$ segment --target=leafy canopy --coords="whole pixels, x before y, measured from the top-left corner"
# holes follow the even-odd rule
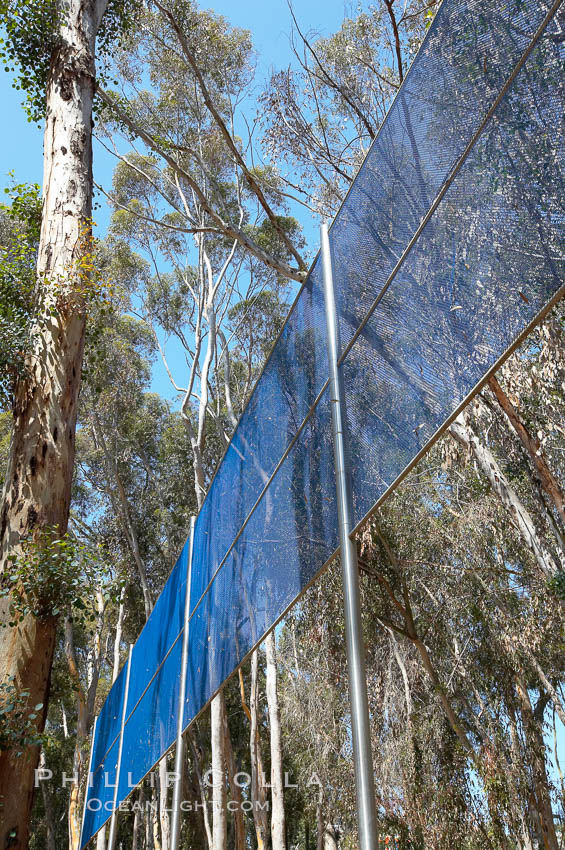
[[[14,74],[13,87],[25,93],[24,107],[30,121],[39,121],[44,117],[46,100],[45,96],[53,53],[65,47],[65,20],[68,13],[68,2],[59,3],[55,0],[0,0],[0,13],[4,22],[5,38],[0,39],[0,57],[7,72]],[[139,0],[109,0],[97,37],[98,51],[102,57],[107,56],[111,47],[131,25]]]
[[[0,205],[0,405],[9,406],[15,380],[23,376],[25,372],[25,358],[31,347],[32,333],[32,323],[37,295],[35,273],[36,257],[41,221],[41,203],[38,185],[19,184],[5,190],[13,202],[9,205]]]

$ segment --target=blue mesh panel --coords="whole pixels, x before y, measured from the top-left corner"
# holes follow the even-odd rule
[[[116,779],[116,770],[118,757],[119,739],[112,746],[101,764],[95,772],[93,769],[92,782],[88,795],[87,804],[85,809],[82,841],[83,847],[93,835],[101,828],[111,815]]]
[[[320,263],[316,263],[308,281],[257,384],[207,496],[197,521],[197,537],[199,544],[193,569],[192,600],[197,601],[232,543],[274,469],[295,435],[327,378],[328,371],[325,344],[325,318]]]
[[[94,773],[101,764],[107,752],[112,744],[119,735],[121,726],[124,694],[127,672],[127,663],[119,673],[101,709],[97,722],[96,737],[93,750],[91,771]]]
[[[455,164],[466,148],[514,67],[547,13],[547,5],[536,0],[493,4],[492,0],[472,0],[468,2],[444,2],[416,59],[331,229],[331,238],[342,344],[346,345],[389,276]]]
[[[184,612],[184,605],[189,545],[187,541],[163,590],[156,602],[153,610],[132,650],[132,671],[130,677],[127,711],[128,716],[144,691],[158,667],[183,628]]]
[[[556,124],[563,126],[564,102],[549,82],[565,56],[564,46],[547,38],[529,58],[443,200],[416,243],[344,363],[355,510],[355,520],[360,521],[507,348],[565,282],[563,226],[565,220],[564,139],[554,132]]]
[[[192,613],[190,624],[187,700],[183,722],[187,725],[264,634],[282,614],[335,551],[337,536],[337,524],[330,414],[326,391],[276,475],[201,603]]]
[[[132,790],[168,749],[176,738],[182,645],[182,634],[160,667],[156,675],[127,720],[124,730],[122,765],[120,772],[118,800],[124,800]]]
[[[348,346],[371,308],[375,310],[343,361],[355,518],[359,523],[487,372],[565,282],[564,241],[563,110],[564,43],[551,22],[486,125],[410,251],[409,244],[504,85],[542,21],[547,7],[533,0],[492,4],[491,0],[444,0],[423,46],[331,230],[330,237],[343,346]],[[196,521],[190,602],[191,610],[187,698],[182,721],[187,725],[335,552],[338,543],[330,414],[326,390],[311,416],[303,422],[328,378],[321,270],[317,261],[261,376]],[[187,551],[186,545],[134,649],[118,800],[122,800],[175,741]],[[101,713],[93,753],[94,784],[88,798],[112,798],[101,777],[116,755],[125,677],[121,673]],[[83,846],[109,816],[86,810]]]

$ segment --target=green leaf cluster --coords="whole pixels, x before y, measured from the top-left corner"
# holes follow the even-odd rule
[[[16,73],[13,84],[14,88],[25,93],[24,105],[30,121],[39,121],[43,116],[45,100],[45,94],[52,52],[56,46],[61,16],[56,0],[0,0],[0,9],[4,23],[5,38],[0,40],[0,58],[4,65],[4,70],[9,73]]]
[[[35,705],[31,711],[28,705],[30,693],[26,690],[19,690],[14,676],[9,676],[6,681],[0,683],[0,752],[7,750],[14,752],[18,758],[29,746],[35,746],[41,743],[41,737],[37,732],[36,720],[39,712],[43,707],[42,703]]]
[[[39,537],[25,540],[19,552],[13,554],[7,560],[7,568],[2,577],[0,585],[0,598],[5,597],[9,599],[11,620],[6,625],[13,627],[29,613],[41,618],[58,616],[61,612],[69,608],[84,612],[89,608],[83,599],[95,574],[99,572],[102,559],[100,552],[67,534],[58,537],[57,528],[50,528],[43,531]]]
[[[33,314],[36,297],[36,260],[41,220],[41,204],[39,188],[36,184],[19,184],[5,190],[11,199],[11,205],[0,205],[0,404],[9,405],[15,381],[25,374],[25,358],[31,347]]]
[[[5,37],[0,40],[0,58],[6,72],[14,74],[13,87],[25,94],[24,107],[28,116],[28,121],[39,121],[44,117],[47,85],[54,51],[64,48],[64,26],[69,4],[55,0],[0,0],[0,11],[4,23]],[[138,0],[109,0],[98,34],[98,50],[103,55],[109,54],[111,47],[131,25],[134,11],[138,5]]]

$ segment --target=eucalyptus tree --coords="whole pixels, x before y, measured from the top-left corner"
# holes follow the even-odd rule
[[[13,433],[1,511],[1,571],[6,577],[14,560],[21,556],[22,541],[29,536],[37,538],[43,534],[64,535],[67,525],[74,454],[74,437],[86,315],[93,288],[91,276],[92,112],[96,81],[95,46],[108,47],[121,29],[132,7],[127,2],[100,0],[59,4],[54,0],[20,3],[5,0],[2,5],[8,35],[3,50],[8,65],[20,67],[20,85],[27,93],[32,117],[45,117],[43,206],[36,267],[37,309],[32,321],[36,332],[26,358],[26,374],[16,380],[12,390]],[[45,705],[58,618],[49,614],[39,617],[31,610],[17,626],[10,626],[9,598],[3,600],[2,615],[4,626],[0,664],[0,680],[14,676],[18,687],[28,690],[31,703]],[[10,750],[0,754],[0,795],[3,805],[0,843],[16,847],[26,847],[37,750],[30,750],[28,758],[19,758]],[[43,724],[45,709],[37,717],[38,728]]]
[[[104,113],[122,127],[131,141],[136,141],[168,171],[168,194],[163,199],[190,221],[181,226],[181,232],[200,232],[199,217],[207,218],[204,232],[223,236],[279,274],[300,281],[304,279],[306,267],[293,234],[289,234],[280,218],[282,195],[265,177],[269,170],[256,165],[252,140],[253,128],[248,128],[241,106],[249,98],[253,72],[253,57],[249,33],[230,26],[221,16],[200,10],[188,0],[149,4],[138,19],[135,35],[125,42],[123,52],[115,56],[116,74],[119,78],[120,89],[100,87],[99,94],[106,108]],[[265,221],[269,222],[278,237],[279,244],[265,245],[249,228],[238,203],[222,196],[226,169]],[[195,220],[178,196],[179,191],[201,210]]]
[[[366,9],[358,8],[355,15],[346,18],[338,31],[324,38],[301,28],[299,9],[293,16],[291,43],[296,61],[286,68],[274,71],[260,98],[262,112],[260,121],[263,132],[262,142],[266,156],[277,166],[277,178],[288,196],[319,214],[326,216],[337,209],[381,124],[438,5],[434,0],[422,3],[417,0],[399,5],[392,0],[380,0]]]

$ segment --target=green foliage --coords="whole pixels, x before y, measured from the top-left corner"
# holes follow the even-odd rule
[[[25,93],[25,108],[28,114],[28,120],[38,121],[43,117],[46,88],[52,51],[56,48],[61,18],[58,8],[57,0],[1,0],[0,6],[7,38],[0,40],[0,58],[4,64],[6,73],[20,71],[14,79],[13,87]]]
[[[20,550],[7,558],[7,567],[0,584],[0,596],[9,598],[11,620],[6,624],[12,628],[29,613],[42,618],[56,616],[69,607],[82,611],[88,610],[84,599],[95,575],[99,574],[103,561],[100,551],[66,534],[59,538],[56,529],[45,529],[38,538],[25,540]]]
[[[11,199],[11,205],[0,205],[0,404],[8,406],[13,389],[14,382],[25,373],[25,357],[30,349],[32,332],[31,321],[35,309],[36,291],[35,265],[41,220],[41,204],[39,188],[36,184],[19,184],[5,190]]]
[[[565,571],[560,570],[556,575],[549,579],[548,584],[548,589],[560,599],[560,600],[565,601]]]
[[[249,226],[245,229],[252,235],[256,242],[264,251],[269,252],[282,257],[288,258],[288,251],[282,240],[280,235],[275,229],[272,223],[269,219],[264,219],[259,226]],[[278,215],[276,218],[281,231],[285,233],[300,248],[304,247],[304,241],[300,234],[301,228],[299,223],[294,217]]]
[[[39,121],[43,118],[45,109],[45,96],[53,52],[65,47],[65,19],[69,3],[59,3],[55,0],[0,0],[0,11],[3,19],[6,37],[0,40],[0,56],[6,72],[15,74],[13,85],[15,89],[25,93],[24,107],[30,121]],[[102,20],[98,35],[98,46],[100,54],[107,55],[113,45],[131,26],[138,0],[110,0]]]
[[[40,703],[34,706],[32,711],[28,706],[30,691],[18,689],[14,676],[9,676],[6,681],[0,683],[0,752],[9,750],[19,757],[27,747],[38,745],[41,741],[41,737],[37,732],[36,721],[39,713],[44,705]]]

